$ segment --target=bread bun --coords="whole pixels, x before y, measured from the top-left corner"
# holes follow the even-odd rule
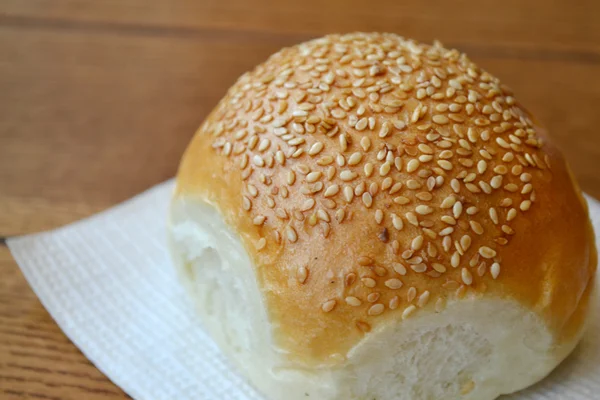
[[[547,375],[573,348],[582,334],[596,269],[596,252],[585,202],[563,159],[536,120],[521,106],[507,87],[458,51],[445,49],[440,43],[429,46],[391,34],[356,34],[329,36],[281,50],[251,72],[242,75],[200,127],[182,159],[171,209],[170,238],[175,262],[195,298],[204,325],[241,372],[270,399],[303,400],[490,399],[525,388]]]

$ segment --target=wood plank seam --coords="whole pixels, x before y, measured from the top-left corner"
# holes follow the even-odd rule
[[[0,15],[0,27],[8,27],[18,29],[35,29],[65,31],[75,31],[104,34],[117,34],[146,37],[171,37],[185,39],[194,39],[201,38],[226,42],[233,40],[238,42],[259,41],[276,45],[290,45],[315,38],[322,35],[316,33],[296,34],[285,32],[269,32],[256,30],[238,29],[180,27],[108,22],[85,22],[54,18],[45,18],[6,16]],[[480,45],[472,43],[461,43],[447,42],[448,47],[457,48],[473,57],[487,57],[503,59],[523,59],[545,61],[557,61],[596,65],[600,64],[600,53],[593,51],[542,48],[516,47],[512,45]]]

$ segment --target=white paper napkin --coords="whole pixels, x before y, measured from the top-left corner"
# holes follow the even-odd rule
[[[214,343],[202,330],[171,266],[165,243],[166,215],[173,184],[169,180],[124,203],[97,215],[53,231],[8,240],[8,245],[31,286],[43,304],[65,333],[93,363],[115,383],[135,399],[222,400],[258,400],[263,398],[231,368]],[[575,400],[600,399],[600,315],[596,312],[586,335],[576,350],[551,376],[532,388],[504,399],[554,399]],[[595,230],[600,233],[600,203],[588,198]]]

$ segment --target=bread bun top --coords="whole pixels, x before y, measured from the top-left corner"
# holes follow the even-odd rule
[[[494,296],[515,300],[541,317],[559,340],[572,336],[581,328],[586,300],[596,267],[596,255],[586,205],[564,161],[543,130],[505,86],[458,51],[446,49],[439,43],[429,46],[391,34],[354,34],[329,36],[281,50],[252,71],[241,76],[197,131],[181,162],[175,196],[206,202],[217,208],[229,226],[239,234],[255,266],[255,273],[272,324],[275,343],[293,359],[310,365],[336,363],[370,331],[389,323],[402,323],[421,312],[440,312],[449,302]]]

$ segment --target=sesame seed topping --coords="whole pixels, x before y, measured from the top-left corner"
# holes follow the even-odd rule
[[[412,250],[419,250],[423,246],[424,240],[423,236],[421,235],[419,235],[413,239],[411,243],[411,246]]]
[[[485,258],[490,259],[496,256],[496,251],[486,246],[483,246],[479,248],[479,251],[478,251],[481,256]]]
[[[267,243],[265,238],[263,237],[258,240],[256,247],[259,252],[265,248]]]
[[[366,192],[362,194],[362,200],[364,204],[367,208],[370,208],[372,206],[373,202],[372,196],[367,192]]]
[[[415,210],[418,214],[423,215],[427,215],[432,213],[433,211],[434,210],[430,207],[426,205],[418,205]]]
[[[428,291],[424,291],[419,297],[417,301],[417,305],[422,308],[423,307],[425,307],[428,302],[430,298],[430,292]]]
[[[471,220],[469,223],[472,230],[474,232],[479,235],[482,235],[484,232],[483,227],[477,221]]]
[[[521,205],[519,206],[522,211],[528,211],[532,204],[530,200],[525,200],[519,204]]]
[[[473,278],[471,272],[466,268],[462,268],[461,273],[461,278],[465,285],[471,285],[473,282]]]
[[[407,302],[412,302],[415,298],[417,294],[416,288],[415,287],[411,287],[407,292]]]
[[[446,160],[438,160],[438,162],[437,162],[440,167],[445,170],[448,171],[452,170],[453,166],[452,163]]]
[[[314,171],[316,172],[310,172],[306,177],[306,181],[310,183],[314,182],[320,179],[322,175],[323,174],[319,171]]]
[[[384,312],[385,308],[386,307],[382,304],[378,303],[373,305],[368,309],[368,315],[372,316],[376,316],[381,314]]]
[[[366,278],[362,278],[361,280],[366,287],[371,288],[375,287],[376,286],[376,282],[374,279],[367,277]]]
[[[286,229],[286,235],[288,239],[291,243],[295,243],[298,239],[297,233],[296,232],[294,228],[290,226],[289,225]]]
[[[431,47],[388,34],[333,35],[287,49],[243,77],[236,83],[203,128],[210,135],[215,153],[229,160],[243,179],[241,207],[261,235],[254,244],[259,250],[279,246],[286,251],[301,240],[325,240],[342,225],[366,223],[365,232],[373,232],[379,241],[390,245],[389,254],[402,262],[391,261],[392,271],[380,266],[390,264],[385,255],[375,252],[367,266],[371,276],[362,276],[361,291],[382,284],[383,290],[397,286],[396,278],[416,279],[414,273],[427,275],[427,279],[439,279],[444,273],[449,283],[444,288],[464,297],[469,286],[486,291],[479,281],[489,271],[495,280],[500,268],[496,253],[516,233],[512,221],[522,217],[543,198],[536,193],[538,178],[544,181],[551,161],[530,118],[499,80],[476,67],[466,56],[437,44]],[[399,308],[399,296],[387,297],[384,291],[338,298],[345,303],[381,302],[381,313]],[[414,307],[423,307],[422,299],[436,296],[436,312],[443,310],[447,293],[437,293],[424,287]],[[362,333],[372,330],[367,322],[353,321]],[[355,273],[344,274],[347,287],[358,279]],[[461,269],[461,278],[448,276],[450,267]],[[409,302],[417,298],[414,286],[407,291]],[[335,310],[335,300],[320,297],[322,307],[331,300]],[[301,284],[301,270],[299,266],[295,274]]]
[[[351,306],[353,307],[357,307],[361,305],[362,305],[362,301],[360,300],[356,297],[352,296],[349,296],[345,298],[346,303]]]
[[[308,277],[308,274],[309,272],[307,268],[303,266],[302,266],[297,269],[297,271],[296,276],[298,281],[300,284],[304,284],[306,281]]]
[[[354,172],[349,170],[343,170],[340,174],[340,179],[342,179],[344,181],[350,181],[354,180],[357,176],[358,175]]]
[[[364,256],[359,256],[358,260],[357,261],[359,265],[364,266],[368,266],[373,264],[373,260],[371,257],[362,255]]]
[[[404,276],[407,272],[406,267],[402,264],[397,262],[392,264],[394,271],[400,275]]]
[[[385,286],[386,286],[391,289],[398,289],[402,287],[403,285],[403,284],[399,279],[395,278],[392,278],[385,281]]]
[[[493,278],[493,279],[497,279],[498,275],[499,277],[500,269],[500,264],[498,263],[493,263],[491,267],[490,268],[490,272]]]
[[[402,318],[403,320],[409,318],[416,310],[416,306],[414,305],[410,305],[403,311],[402,316]]]
[[[336,300],[329,300],[325,302],[324,302],[321,307],[323,312],[328,313],[332,311],[335,308],[336,304]]]

